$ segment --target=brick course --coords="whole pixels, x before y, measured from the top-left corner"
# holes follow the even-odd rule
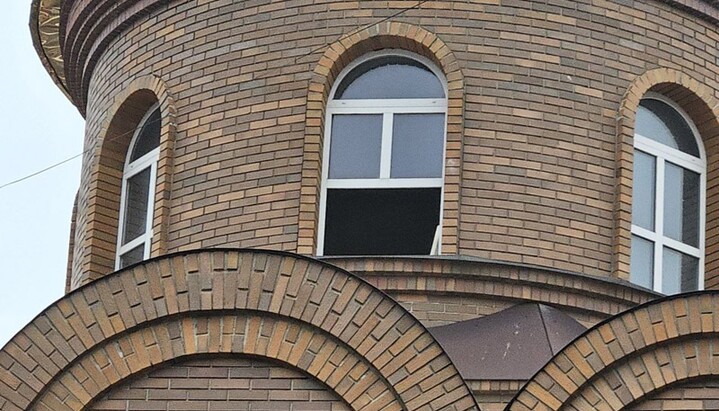
[[[86,410],[93,411],[180,410],[202,410],[267,411],[271,410],[304,411],[351,411],[350,407],[318,381],[295,369],[291,369],[266,361],[248,358],[215,358],[217,359],[186,360],[161,366],[148,373],[118,385],[88,406]]]

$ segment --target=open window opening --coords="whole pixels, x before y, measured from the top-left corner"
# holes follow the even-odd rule
[[[441,74],[429,61],[405,52],[391,51],[368,56],[349,66],[340,76],[327,107],[326,131],[317,255],[420,255],[439,254],[441,246],[441,227],[447,106],[446,86]]]

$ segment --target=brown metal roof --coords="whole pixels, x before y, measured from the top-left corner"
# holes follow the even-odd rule
[[[492,315],[443,326],[429,328],[429,330],[446,351],[463,377],[472,380],[528,380],[559,351],[587,329],[562,311],[541,304],[531,303],[518,305]]]

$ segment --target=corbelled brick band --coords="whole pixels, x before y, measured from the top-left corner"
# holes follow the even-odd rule
[[[457,254],[459,204],[463,126],[464,96],[464,78],[457,60],[448,46],[436,35],[422,28],[406,23],[387,21],[353,33],[328,46],[313,72],[307,97],[306,119],[302,174],[301,198],[297,249],[300,254],[316,254],[319,197],[322,171],[321,170],[323,149],[325,112],[330,92],[336,78],[349,63],[372,51],[398,49],[407,50],[426,57],[435,63],[443,72],[447,81],[448,94],[447,133],[446,138],[444,195],[442,223],[442,254]]]
[[[675,69],[657,68],[638,76],[629,86],[621,103],[617,119],[617,194],[615,220],[616,224],[614,240],[615,258],[615,274],[618,278],[629,279],[633,168],[633,148],[635,120],[640,101],[646,93],[653,91],[668,97],[682,107],[696,126],[704,144],[707,168],[705,271],[705,287],[709,289],[719,286],[719,101],[715,96],[715,90],[690,76]]]
[[[427,326],[436,326],[479,317],[495,313],[516,304],[531,301],[550,305],[561,309],[588,327],[594,326],[599,322],[643,303],[658,298],[660,294],[622,281],[516,264],[506,264],[463,257],[381,257],[324,257],[323,260],[343,268],[357,275],[384,291],[401,303],[417,318]]]
[[[328,264],[286,253],[243,250],[216,250],[175,255],[149,261],[97,280],[71,293],[47,309],[20,332],[0,352],[0,407],[3,411],[36,410],[79,410],[117,383],[167,361],[196,354],[249,354],[276,360],[304,369],[358,409],[439,410],[474,410],[478,407],[466,384],[442,349],[420,322],[385,294],[352,274]]]
[[[74,289],[114,270],[117,241],[122,175],[130,142],[141,119],[154,104],[159,104],[161,112],[160,149],[155,190],[153,218],[153,235],[151,247],[151,257],[167,253],[167,241],[170,205],[176,110],[173,98],[163,81],[155,76],[144,76],[130,82],[123,92],[114,97],[114,102],[108,110],[102,114],[105,118],[93,120],[99,123],[98,135],[93,139],[86,141],[86,153],[83,161],[93,165],[85,170],[91,174],[82,178],[89,183],[89,190],[80,190],[76,225],[82,229],[76,229],[75,247],[73,253],[74,265],[70,280],[70,288]]]
[[[719,348],[719,292],[707,291],[667,298],[648,303],[613,318],[595,327],[567,346],[528,382],[507,407],[507,411],[532,410],[621,410],[648,398],[665,389],[691,382],[716,381],[719,377],[719,363],[715,354]]]

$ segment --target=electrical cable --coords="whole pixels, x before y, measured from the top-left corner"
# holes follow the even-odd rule
[[[303,55],[295,57],[295,64],[299,60],[317,52],[334,43],[345,39],[368,28],[384,22],[401,15],[409,11],[420,7],[431,0],[420,0],[414,6],[407,7],[377,21],[360,26],[348,33],[342,35],[335,41],[326,43],[310,51]],[[42,169],[19,178],[0,185],[0,190],[19,183],[46,172],[60,166],[88,153],[97,147],[91,147],[80,153],[46,167]],[[104,142],[112,142],[131,133],[135,133],[140,126],[154,123],[154,121],[150,121],[137,126],[133,129]]]
[[[0,185],[0,190],[19,183],[60,166],[86,154],[96,149],[97,145],[96,145],[87,149],[82,151],[82,152],[60,161],[42,169],[19,178]],[[162,120],[162,117],[159,120],[147,121],[134,127],[134,128],[118,135],[110,139],[103,141],[105,143],[114,142],[132,133],[133,134],[138,131],[142,127],[155,123]],[[100,141],[97,142],[99,145]]]

